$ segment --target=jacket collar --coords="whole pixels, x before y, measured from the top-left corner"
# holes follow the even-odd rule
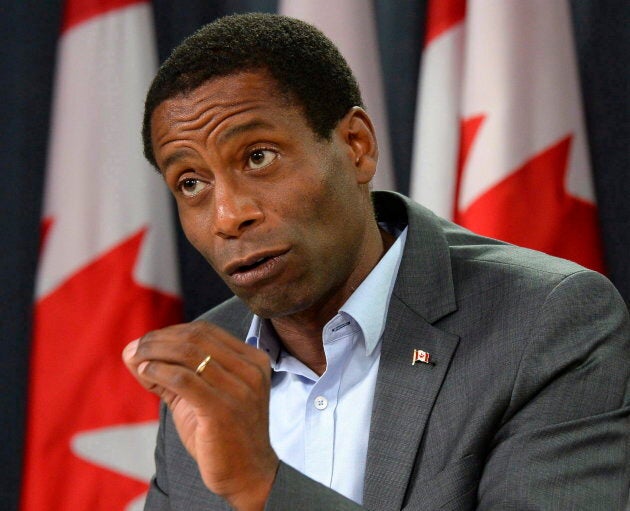
[[[394,192],[373,192],[373,198],[378,221],[405,222],[409,225],[409,232],[399,271],[394,294],[411,309],[429,323],[433,323],[456,309],[456,305],[449,246],[441,225],[442,220],[429,210],[405,197]]]

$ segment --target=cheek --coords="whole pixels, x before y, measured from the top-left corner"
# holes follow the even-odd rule
[[[186,237],[196,250],[200,252],[204,257],[208,258],[209,254],[208,253],[210,241],[212,237],[210,228],[207,220],[202,214],[193,214],[191,210],[183,210],[182,208],[178,208],[180,222],[183,231]]]

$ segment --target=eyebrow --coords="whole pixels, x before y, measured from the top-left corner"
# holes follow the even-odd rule
[[[190,151],[186,149],[179,149],[167,157],[163,163],[162,168],[164,169],[162,173],[166,173],[168,169],[171,165],[179,160],[184,158],[190,154]]]
[[[265,128],[270,129],[274,127],[271,124],[262,120],[253,120],[247,123],[238,125],[228,128],[222,133],[221,133],[217,139],[218,142],[225,142],[231,138],[247,132],[257,130],[255,129]]]
[[[273,125],[267,122],[260,120],[253,120],[253,121],[228,128],[222,133],[218,137],[217,141],[223,143],[241,134],[258,129],[265,128],[269,129],[273,128]],[[179,160],[184,158],[190,154],[190,151],[186,149],[179,149],[167,157],[162,165],[165,174],[170,165],[171,165]]]

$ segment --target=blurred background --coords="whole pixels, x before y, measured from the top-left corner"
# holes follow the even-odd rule
[[[56,136],[51,127],[65,123],[62,110],[72,103],[78,81],[130,100],[124,88],[136,64],[91,83],[85,71],[60,80],[61,69],[61,41],[76,45],[88,23],[142,4],[142,15],[99,28],[90,36],[100,60],[91,62],[98,69],[123,61],[125,50],[137,46],[140,57],[152,46],[156,54],[138,62],[150,68],[167,57],[176,44],[200,26],[222,15],[247,11],[282,12],[312,21],[337,42],[358,76],[370,112],[376,120],[381,142],[381,163],[376,187],[407,193],[436,211],[482,233],[552,252],[606,273],[629,304],[630,300],[630,132],[630,85],[628,74],[630,4],[621,0],[527,0],[514,17],[497,2],[405,0],[340,0],[336,2],[251,0],[105,1],[72,2],[5,1],[0,8],[0,72],[4,93],[0,106],[4,185],[0,186],[1,263],[0,388],[2,430],[0,499],[2,509],[18,510],[25,466],[25,445],[33,441],[28,465],[42,463],[47,445],[64,436],[58,428],[46,433],[45,417],[60,412],[70,424],[82,399],[92,408],[109,408],[108,400],[96,405],[101,395],[126,393],[110,388],[108,381],[89,392],[62,363],[82,334],[53,331],[44,322],[68,322],[63,313],[88,323],[103,322],[117,326],[117,320],[105,320],[96,298],[82,298],[68,307],[46,305],[59,283],[87,264],[87,257],[49,279],[44,273],[44,249],[55,246],[62,266],[69,263],[78,231],[69,230],[68,238],[55,239],[53,230],[40,251],[43,231],[64,203],[80,209],[83,196],[90,213],[72,209],[75,220],[92,215],[96,202],[119,198],[118,191],[97,196],[94,188],[110,186],[71,174],[51,186],[53,169],[68,167],[85,128],[75,122],[75,132]],[[163,291],[164,301],[152,299],[142,314],[163,314],[164,323],[191,319],[230,295],[180,233],[174,208],[147,205],[151,220],[160,213],[170,225],[147,231],[146,245],[172,265],[172,278],[152,280],[143,269],[133,271],[137,281]],[[21,509],[138,509],[148,469],[116,469],[116,461],[106,463],[100,450],[104,436],[82,445],[77,430],[99,430],[100,418],[85,419],[89,425],[68,433],[73,447],[51,455],[52,465],[29,468],[30,486],[55,492],[54,471],[64,471],[63,456],[82,458],[81,464],[100,466],[86,476],[99,491],[90,496],[87,488],[79,504],[61,501],[42,507],[31,495]],[[116,152],[127,139],[136,159],[140,150],[138,115],[129,120],[117,117],[123,142],[112,143]],[[145,412],[133,419],[103,418],[102,428],[126,422],[152,423],[157,403],[148,400]],[[135,481],[117,501],[105,496],[104,487],[126,478]],[[98,336],[85,352],[100,362],[87,364],[92,375],[105,359]],[[134,169],[123,159],[119,183],[129,174],[153,179],[150,168]],[[127,338],[114,342],[116,355],[135,333],[162,325],[149,323],[129,329]],[[122,230],[119,239],[142,245],[144,231]],[[94,175],[101,163],[92,160],[105,153],[91,146],[89,171]],[[95,258],[107,253],[106,241],[87,251]],[[59,494],[72,493],[75,482],[67,475]],[[558,43],[548,33],[565,34],[560,16],[566,15],[566,39]],[[126,221],[125,201],[115,204],[121,224]],[[533,192],[545,190],[547,181],[555,185],[542,200]],[[99,220],[91,216],[86,233],[99,229]],[[72,382],[73,396],[60,388],[64,379]],[[140,294],[129,297],[126,309],[141,301]],[[167,248],[173,227],[175,252]],[[26,440],[26,433],[42,436],[39,441]],[[151,21],[140,30],[129,23]],[[132,86],[146,91],[145,79]],[[83,473],[80,463],[67,474]],[[111,482],[103,473],[120,472]],[[106,37],[107,30],[120,31],[117,37]],[[100,121],[90,113],[93,129]],[[141,113],[141,94],[134,104]]]

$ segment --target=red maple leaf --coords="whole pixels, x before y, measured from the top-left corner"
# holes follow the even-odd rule
[[[560,257],[572,260],[586,267],[604,273],[602,246],[600,240],[596,206],[567,192],[565,182],[572,136],[567,135],[531,158],[526,163],[481,195],[463,211],[456,207],[455,221],[480,234],[499,239],[518,245],[542,251]],[[483,115],[462,121],[460,152],[456,193],[456,204],[458,203],[461,178],[472,145],[484,119]]]
[[[132,274],[146,230],[142,229],[73,275],[53,292],[40,300],[35,307],[34,335],[31,350],[30,380],[22,509],[30,511],[75,510],[108,511],[123,510],[127,503],[147,489],[145,483],[87,462],[75,456],[70,449],[71,438],[77,433],[105,427],[149,421],[157,418],[157,399],[141,388],[128,372],[121,360],[121,351],[127,343],[149,331],[181,320],[181,299],[141,285],[135,281]]]

